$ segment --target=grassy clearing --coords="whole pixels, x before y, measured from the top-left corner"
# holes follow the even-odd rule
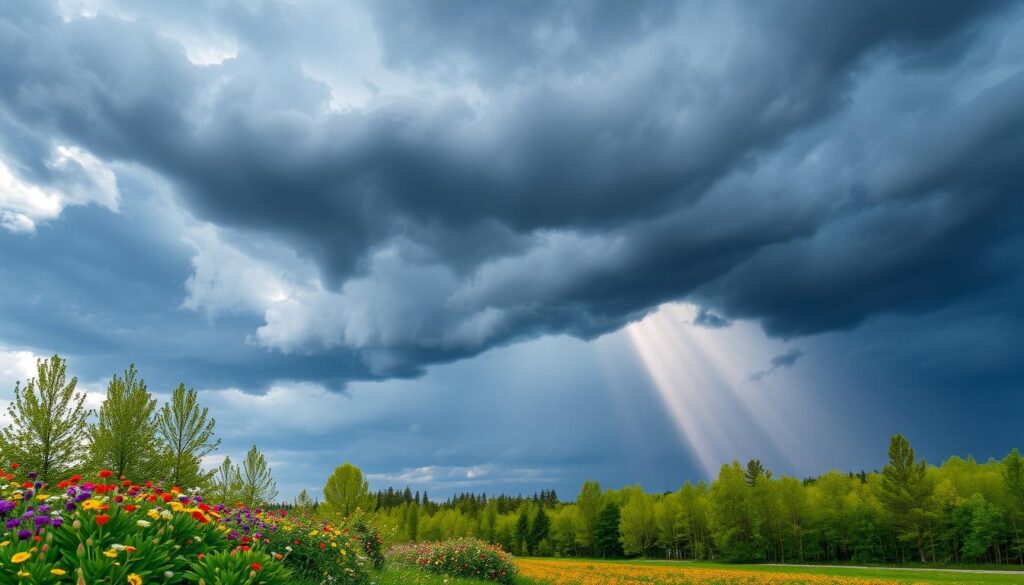
[[[493,585],[494,582],[450,577],[443,575],[429,573],[411,568],[396,566],[388,566],[371,580],[376,585],[477,585],[488,584]],[[517,581],[517,585],[538,585],[532,581],[521,579]]]
[[[681,573],[705,571],[704,575],[696,578],[701,582],[729,583],[734,582],[727,574],[734,571],[764,573],[766,583],[789,582],[788,576],[797,579],[804,576],[830,577],[841,583],[843,578],[853,578],[866,581],[875,580],[904,585],[930,584],[941,585],[1019,585],[1024,582],[1024,574],[985,574],[927,570],[903,569],[835,567],[809,567],[746,565],[694,562],[650,561],[611,561],[587,560],[587,564],[599,566],[603,564],[634,569],[629,576],[612,577],[610,573],[605,577],[609,582],[622,583],[659,583],[658,578],[668,578],[669,574],[663,569],[678,569]],[[601,579],[594,576],[595,572],[577,569],[571,570],[566,574],[578,576],[576,580],[571,577],[558,583],[598,583]],[[716,571],[721,571],[722,581],[715,580]],[[822,582],[817,579],[809,578],[808,582]],[[544,559],[548,561],[557,561],[557,559]]]

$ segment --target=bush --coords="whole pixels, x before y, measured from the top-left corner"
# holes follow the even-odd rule
[[[279,558],[300,577],[318,582],[340,583],[346,585],[363,585],[369,583],[368,566],[374,562],[365,552],[364,546],[358,531],[343,520],[341,525],[335,526],[306,515],[288,516],[284,510],[261,516],[267,524],[275,525],[276,529],[266,534],[267,545],[272,554]]]
[[[465,577],[496,581],[502,583],[511,584],[515,581],[516,569],[511,555],[505,552],[499,547],[474,538],[462,538],[438,542],[418,543],[402,545],[390,549],[387,554],[388,558],[395,563],[416,567],[427,571],[455,577]]]
[[[225,517],[231,510],[206,504],[197,493],[185,493],[176,487],[166,491],[152,484],[138,485],[126,480],[112,481],[109,471],[101,472],[97,482],[84,481],[79,475],[58,483],[55,490],[37,480],[33,472],[20,479],[15,472],[0,472],[0,522],[4,522],[0,540],[0,583],[32,582],[38,584],[78,583],[113,583],[139,585],[144,583],[193,584],[204,578],[208,585],[256,584],[284,585],[294,580],[289,570],[264,550],[264,539],[260,529],[240,533],[228,527]]]

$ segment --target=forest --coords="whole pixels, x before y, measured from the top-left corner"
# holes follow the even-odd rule
[[[421,541],[473,535],[498,544],[518,555],[619,557],[628,556],[742,562],[969,563],[974,564],[1024,564],[1022,538],[1024,515],[1024,460],[1015,448],[1002,460],[977,461],[953,456],[937,467],[919,459],[905,437],[898,435],[891,438],[887,463],[880,471],[851,473],[834,471],[812,478],[777,476],[755,459],[742,466],[738,461],[723,465],[713,482],[688,482],[673,493],[646,493],[639,485],[606,490],[596,481],[585,481],[573,502],[562,502],[551,490],[529,497],[462,494],[437,504],[424,495],[389,490],[377,493],[373,501],[381,528],[396,541]]]

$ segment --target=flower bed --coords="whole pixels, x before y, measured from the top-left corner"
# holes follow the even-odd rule
[[[124,479],[115,481],[109,471],[102,471],[94,482],[75,475],[52,487],[37,481],[33,472],[20,477],[15,463],[10,471],[0,470],[0,583],[74,584],[110,583],[136,585],[151,583],[184,584],[198,583],[283,585],[295,582],[295,573],[332,583],[362,585],[368,582],[366,567],[372,564],[364,540],[377,537],[371,530],[329,527],[309,518],[288,518],[286,514],[204,502],[199,493],[174,487],[165,490],[151,482],[140,485]]]
[[[439,542],[417,543],[397,546],[388,551],[387,556],[393,562],[436,573],[457,577],[466,577],[496,581],[502,583],[514,583],[516,571],[512,556],[496,546],[474,538],[462,538]]]

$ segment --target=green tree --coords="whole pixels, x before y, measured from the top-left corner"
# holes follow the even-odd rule
[[[409,540],[413,542],[417,542],[419,535],[419,507],[415,505],[407,505],[406,516],[406,527]]]
[[[149,392],[143,379],[138,377],[138,372],[133,363],[124,373],[124,377],[113,376],[108,386],[105,400],[100,408],[98,421],[90,430],[90,449],[92,466],[110,469],[116,477],[126,477],[138,481],[162,476],[162,460],[156,433],[155,419],[156,401]]]
[[[762,560],[764,552],[760,538],[760,519],[752,501],[752,491],[747,483],[744,471],[735,460],[731,465],[723,465],[718,476],[712,487],[710,496],[713,525],[713,538],[727,561],[753,561]]]
[[[594,543],[597,551],[602,558],[622,556],[622,547],[620,537],[620,508],[615,502],[609,502],[602,509],[599,515],[594,534]]]
[[[921,562],[927,562],[925,550],[925,538],[928,522],[927,513],[924,506],[930,492],[930,488],[927,478],[927,465],[924,460],[916,461],[914,451],[905,437],[898,434],[891,438],[889,449],[889,461],[882,470],[882,483],[879,497],[888,513],[902,541],[913,544],[917,550]]]
[[[1022,521],[1024,517],[1024,458],[1020,454],[1017,448],[1014,448],[1002,462],[1002,475],[1006,492],[1009,500],[1008,509],[1008,516],[1013,529],[1016,546],[1016,551],[1022,565],[1024,565],[1024,546],[1021,539]]]
[[[254,444],[247,454],[240,471],[239,500],[249,507],[261,506],[271,503],[277,496],[277,488],[270,469],[263,455]]]
[[[237,465],[233,464],[229,456],[226,456],[221,464],[214,472],[213,485],[214,483],[213,493],[215,500],[225,504],[230,504],[238,500],[241,492],[241,472]]]
[[[172,393],[170,402],[163,405],[156,417],[156,430],[166,452],[167,479],[173,485],[192,487],[205,486],[213,473],[203,473],[200,466],[202,457],[214,451],[220,445],[220,439],[214,439],[215,420],[208,416],[208,409],[199,407],[197,392],[193,389],[186,390],[182,383]]]
[[[529,536],[529,545],[531,554],[537,554],[541,543],[549,536],[551,524],[550,520],[543,506],[539,506],[538,510],[530,527]]]
[[[765,468],[759,459],[751,459],[747,464],[746,469],[744,473],[744,477],[747,484],[752,487],[756,485],[762,479],[771,479],[771,472],[765,469]]]
[[[350,463],[345,463],[334,470],[323,489],[325,505],[332,511],[348,517],[358,509],[370,509],[371,505],[368,482],[364,479],[361,470]]]
[[[295,508],[304,512],[310,512],[315,506],[315,502],[304,488],[295,498],[294,503]]]
[[[623,547],[623,553],[630,555],[639,554],[645,558],[657,539],[658,529],[653,502],[649,496],[641,492],[630,499],[621,510],[620,527],[620,537]]]
[[[529,549],[528,545],[530,538],[530,528],[527,507],[523,506],[515,526],[515,533],[516,547],[520,553],[528,554]]]
[[[594,545],[594,534],[599,516],[603,505],[603,497],[601,487],[597,481],[587,480],[583,484],[577,497],[576,504],[579,509],[584,527],[584,540],[585,546],[590,547],[592,554],[595,552]]]
[[[50,481],[62,478],[81,464],[86,456],[87,419],[89,412],[83,405],[85,394],[76,392],[77,378],[66,381],[66,362],[55,354],[48,360],[37,360],[37,378],[30,379],[24,389],[16,382],[13,400],[8,407],[8,414],[11,421],[0,437],[0,449],[12,460],[29,470],[38,472],[41,481]]]

